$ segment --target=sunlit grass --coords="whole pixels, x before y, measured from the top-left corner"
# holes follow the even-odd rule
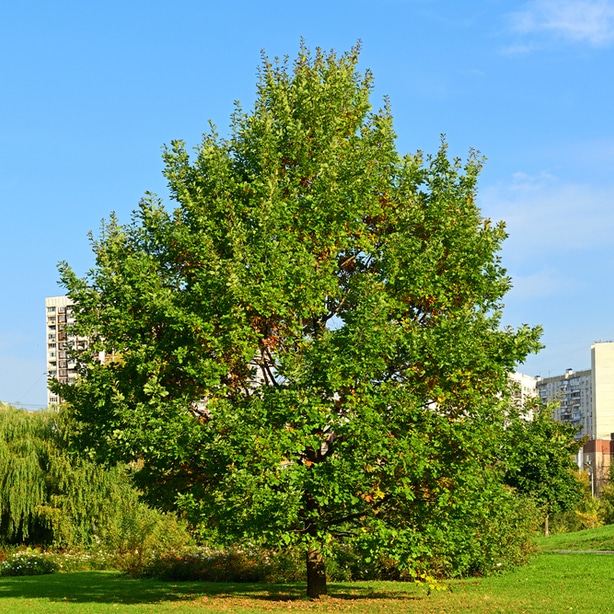
[[[610,525],[594,529],[586,530],[570,533],[555,534],[547,537],[541,537],[537,540],[539,548],[543,551],[562,550],[610,550],[614,551],[614,525]]]
[[[611,611],[614,574],[614,556],[581,554],[564,555],[547,553],[539,556],[532,563],[513,572],[489,578],[450,581],[441,591],[428,592],[424,586],[389,582],[332,583],[329,587],[330,595],[319,602],[311,602],[304,597],[305,587],[299,584],[282,585],[206,583],[190,582],[181,583],[130,579],[113,572],[85,572],[29,577],[0,578],[0,613],[48,614],[60,612],[86,614],[113,612],[142,613],[261,613],[275,611],[345,612],[349,613],[450,614],[538,613],[559,614],[572,612],[588,614]]]

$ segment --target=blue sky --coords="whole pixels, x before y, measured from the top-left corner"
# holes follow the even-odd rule
[[[491,0],[459,2],[455,0],[347,0],[209,2],[202,0],[106,2],[9,0],[0,4],[0,400],[35,408],[46,404],[44,318],[44,296],[60,294],[56,264],[65,259],[81,274],[93,264],[87,231],[98,231],[101,220],[114,210],[125,222],[146,190],[165,196],[160,147],[175,138],[196,146],[210,118],[224,133],[236,99],[248,108],[253,100],[261,49],[271,56],[295,55],[303,36],[308,46],[343,51],[362,40],[361,68],[371,68],[375,77],[374,106],[389,95],[401,152],[436,152],[441,133],[446,133],[452,155],[465,156],[471,147],[480,150],[488,160],[480,181],[479,202],[485,216],[506,220],[510,235],[501,255],[515,286],[505,300],[505,324],[543,324],[547,348],[520,368],[525,373],[546,375],[590,367],[590,345],[597,340],[614,340],[614,122],[614,0]]]

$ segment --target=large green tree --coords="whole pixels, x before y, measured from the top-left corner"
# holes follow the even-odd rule
[[[316,597],[326,591],[324,556],[339,538],[359,538],[374,551],[384,548],[406,567],[417,569],[415,510],[422,505],[445,507],[469,495],[468,477],[492,465],[502,430],[502,397],[510,370],[538,345],[539,330],[500,328],[501,301],[510,284],[497,256],[505,236],[504,225],[483,218],[474,200],[481,159],[472,152],[465,163],[448,158],[445,142],[434,156],[398,154],[389,107],[371,109],[372,76],[357,71],[358,48],[340,56],[302,48],[293,63],[262,60],[253,110],[245,112],[237,105],[227,139],[211,128],[192,157],[179,140],[164,151],[165,173],[176,208],[168,211],[154,195],[145,196],[128,225],[111,216],[92,243],[97,264],[85,278],[78,278],[67,264],[61,264],[61,279],[76,304],[77,332],[90,338],[90,349],[77,354],[81,376],[73,386],[56,386],[81,424],[81,442],[105,457],[142,460],[141,484],[151,497],[186,510],[209,531],[233,540],[244,537],[305,548],[309,594]]]

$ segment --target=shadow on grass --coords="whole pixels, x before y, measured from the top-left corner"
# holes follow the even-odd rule
[[[0,577],[0,599],[7,598],[43,599],[47,601],[69,603],[95,603],[148,604],[169,601],[188,601],[209,597],[219,599],[249,599],[271,601],[307,601],[305,584],[279,584],[275,585],[238,583],[175,582],[150,579],[131,579],[117,572],[76,572],[72,573],[21,577]],[[367,583],[329,584],[329,599],[353,600],[376,599],[413,600],[425,598],[422,591],[409,587],[384,589],[380,583],[371,584]]]

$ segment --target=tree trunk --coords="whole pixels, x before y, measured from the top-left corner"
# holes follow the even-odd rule
[[[322,595],[327,595],[327,586],[325,562],[320,550],[314,549],[309,549],[306,554],[307,584],[307,593],[309,598],[317,599]]]
[[[544,534],[545,536],[549,536],[549,516],[550,515],[546,514],[545,519],[544,530]]]

